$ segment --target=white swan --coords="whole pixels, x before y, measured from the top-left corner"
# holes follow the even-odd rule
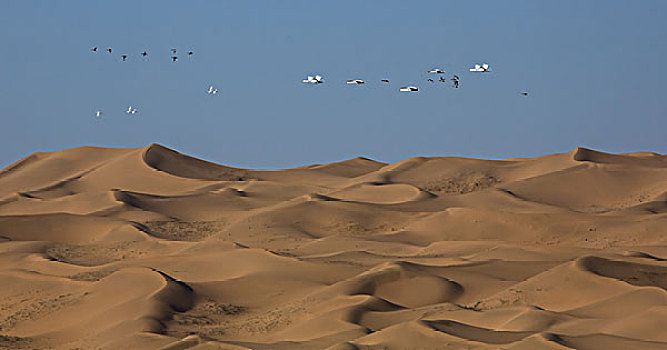
[[[489,70],[489,65],[485,63],[483,64],[475,64],[474,68],[470,68],[469,71],[472,72],[488,72]]]
[[[319,75],[315,75],[317,76],[308,76],[307,79],[303,79],[302,82],[305,83],[318,84],[323,83],[322,77]]]

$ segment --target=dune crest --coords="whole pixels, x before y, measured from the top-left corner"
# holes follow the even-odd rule
[[[31,155],[0,171],[0,330],[0,349],[308,349],[629,349],[667,349],[667,237],[667,156],[649,152],[611,154],[584,148],[536,158],[485,160],[450,157],[417,157],[390,164],[359,157],[338,162],[272,171],[240,169],[204,161],[156,144],[136,149],[112,149],[89,147]]]

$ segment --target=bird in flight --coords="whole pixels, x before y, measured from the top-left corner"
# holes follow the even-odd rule
[[[127,55],[121,55],[121,57],[122,61],[126,61],[127,57]]]
[[[528,96],[528,92],[524,91],[520,93],[522,94],[520,95],[527,96]]]
[[[189,54],[187,55],[191,57],[194,53],[193,51],[189,51],[187,54]]]
[[[459,84],[459,77],[456,75],[454,75],[451,79],[453,82],[453,86],[454,88],[458,88]]]
[[[109,47],[106,51],[109,53],[112,53],[112,49],[110,48]]]
[[[213,87],[215,86],[210,85],[208,90],[207,92],[208,94],[213,95],[217,93],[218,91],[219,90]]]
[[[132,115],[136,114],[137,110],[136,108],[132,108],[132,106],[129,106],[127,110],[126,111],[127,114],[131,114]]]
[[[382,79],[381,82],[385,83],[389,83],[389,80],[387,79]]]
[[[406,92],[415,92],[419,91],[419,88],[414,86],[404,86],[406,87],[401,87],[400,86],[399,91]]]
[[[469,69],[470,72],[488,72],[489,70],[489,65],[485,63],[481,64],[475,64],[474,67]]]
[[[318,84],[323,83],[322,77],[319,75],[315,75],[317,76],[308,76],[307,79],[303,79],[302,82],[305,83]]]
[[[177,50],[174,48],[172,48],[171,51],[173,54],[176,54]]]
[[[94,47],[90,50],[93,52],[97,52],[97,47]]]
[[[172,56],[171,58],[173,62],[176,62],[178,58],[177,56]]]
[[[434,68],[425,72],[427,73],[444,74],[445,72],[445,71],[438,68]]]
[[[141,53],[141,56],[145,57],[149,54],[145,51]]]
[[[434,80],[430,78],[428,79],[427,80],[427,81],[433,83],[434,81]]]
[[[443,82],[447,82],[446,81],[445,77],[441,76],[439,79],[439,81],[445,83]]]
[[[96,110],[95,116],[96,118],[100,118],[102,114],[102,112],[98,110],[97,112]]]
[[[348,80],[347,79],[346,84],[351,85],[365,84],[365,81],[363,80],[358,79],[354,79],[352,80]]]

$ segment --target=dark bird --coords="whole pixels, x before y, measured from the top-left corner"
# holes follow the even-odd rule
[[[145,57],[149,54],[145,51],[141,53],[141,56]]]
[[[446,83],[446,79],[445,78],[441,76],[439,79],[439,81],[444,83],[445,81]]]
[[[382,79],[381,82],[385,83],[389,83],[389,80],[387,79]]]
[[[127,55],[121,55],[121,57],[122,61],[126,61]]]
[[[528,92],[524,92],[526,91],[522,92],[521,91],[521,95],[526,96],[528,96]]]
[[[177,50],[174,48],[172,48],[171,51],[173,54],[176,54]]]
[[[434,80],[429,78],[428,80],[427,78],[427,81],[432,82],[434,82]]]
[[[95,47],[91,49],[91,51],[96,52],[97,51],[97,47]]]
[[[458,88],[459,86],[459,77],[456,75],[454,75],[451,79],[453,82],[453,86],[454,88]]]
[[[189,51],[188,54],[188,56],[192,56],[194,54],[193,51]]]
[[[173,62],[176,62],[178,58],[177,56],[172,56],[171,58]]]
[[[109,53],[112,53],[112,49],[110,48],[109,47],[106,51]]]

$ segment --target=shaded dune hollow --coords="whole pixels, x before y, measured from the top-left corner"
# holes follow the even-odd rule
[[[191,349],[322,350],[453,349],[667,349],[667,169],[667,156],[648,152],[612,154],[583,148],[535,158],[488,160],[448,157],[417,157],[389,164],[362,157],[336,162],[274,171],[242,169],[204,161],[155,144],[143,148],[119,149],[88,147],[31,155],[0,171],[0,349]]]

